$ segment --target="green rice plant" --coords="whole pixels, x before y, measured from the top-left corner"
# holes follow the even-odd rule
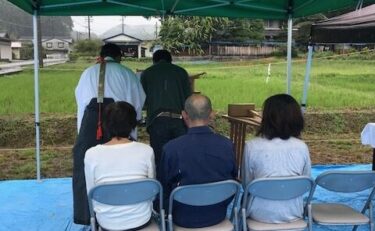
[[[213,62],[209,61],[195,62],[176,62],[192,74],[206,71],[206,75],[195,81],[196,90],[210,97],[216,110],[226,112],[228,103],[254,103],[259,110],[265,99],[271,95],[286,92],[286,64],[285,59],[268,58],[248,61]],[[374,106],[375,86],[375,76],[374,72],[375,60],[360,60],[356,59],[348,60],[318,58],[313,60],[307,104],[309,108],[323,110],[350,108],[370,108]],[[40,70],[40,112],[45,113],[73,114],[76,110],[74,91],[82,71],[96,61],[78,61],[74,63],[68,63],[46,67]],[[20,73],[0,77],[0,84],[2,91],[0,91],[0,115],[31,114],[34,110],[34,81],[32,69],[28,69]],[[297,100],[301,102],[305,71],[305,60],[299,59],[293,61],[291,93]],[[151,62],[127,60],[122,63],[134,70],[138,69],[142,70],[150,66]],[[271,75],[267,82],[268,64],[271,64]]]

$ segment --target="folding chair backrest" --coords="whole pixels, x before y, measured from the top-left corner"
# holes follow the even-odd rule
[[[174,189],[171,194],[170,198],[169,209],[170,212],[172,208],[173,200],[175,200],[181,203],[194,206],[205,206],[219,203],[229,198],[234,195],[238,195],[240,188],[240,184],[233,180],[229,180],[225,181],[204,184],[180,186]]]
[[[90,190],[89,196],[89,200],[90,214],[93,214],[92,199],[100,203],[117,206],[118,205],[129,205],[139,203],[145,201],[152,200],[159,192],[159,199],[162,200],[162,188],[159,182],[153,179],[143,179],[139,180],[135,180],[118,182],[114,182],[98,185]],[[159,202],[162,204],[162,201]]]
[[[330,191],[346,193],[359,192],[371,188],[375,187],[375,171],[328,171],[319,175],[315,180],[316,184]]]
[[[304,176],[293,176],[291,177],[282,177],[264,178],[255,180],[248,184],[246,188],[245,198],[247,198],[247,194],[251,194],[252,196],[270,200],[287,200],[295,198],[304,194],[312,189],[314,182],[310,177]]]

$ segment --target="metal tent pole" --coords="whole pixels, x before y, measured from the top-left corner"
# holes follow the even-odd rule
[[[34,88],[35,110],[35,119],[36,141],[36,165],[37,179],[39,182],[41,178],[40,173],[40,128],[39,107],[39,53],[38,32],[38,25],[37,21],[38,11],[34,9],[33,20],[33,25],[34,47]]]
[[[293,19],[292,21],[292,16],[290,13],[288,21],[288,30],[287,49],[287,89],[286,93],[289,94],[291,94],[291,86],[292,68],[292,25]]]
[[[306,69],[305,76],[303,92],[302,100],[301,105],[303,114],[304,112],[305,114],[306,108],[307,96],[309,84],[310,78],[311,68],[313,51],[313,47],[314,46],[310,45],[308,47],[308,53],[306,65]]]

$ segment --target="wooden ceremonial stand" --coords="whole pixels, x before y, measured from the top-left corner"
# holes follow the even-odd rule
[[[195,94],[199,94],[201,92],[195,91],[195,80],[200,78],[201,76],[206,74],[206,72],[201,72],[201,73],[189,75],[189,79],[191,87],[192,92]]]
[[[256,128],[260,127],[261,117],[255,110],[252,109],[247,111],[247,116],[239,116],[223,115],[222,117],[226,119],[227,119],[230,124],[230,138],[234,144],[235,152],[236,163],[239,170],[238,175],[239,179],[240,177],[240,169],[242,165],[242,161],[245,141],[246,139],[246,132],[248,127]]]

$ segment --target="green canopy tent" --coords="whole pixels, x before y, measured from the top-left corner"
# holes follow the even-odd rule
[[[318,13],[330,11],[352,7],[364,4],[375,3],[375,0],[7,0],[27,12],[33,14],[34,40],[34,46],[38,46],[37,39],[37,16],[83,16],[114,15],[137,16],[158,16],[163,17],[167,15],[204,16],[261,19],[284,19],[288,20],[287,78],[287,93],[289,94],[291,90],[291,77],[292,73],[291,66],[292,26],[292,19],[312,15]],[[34,51],[34,74],[35,96],[35,110],[36,144],[37,178],[40,181],[40,135],[39,131],[40,127],[39,116],[39,56],[37,47]]]

